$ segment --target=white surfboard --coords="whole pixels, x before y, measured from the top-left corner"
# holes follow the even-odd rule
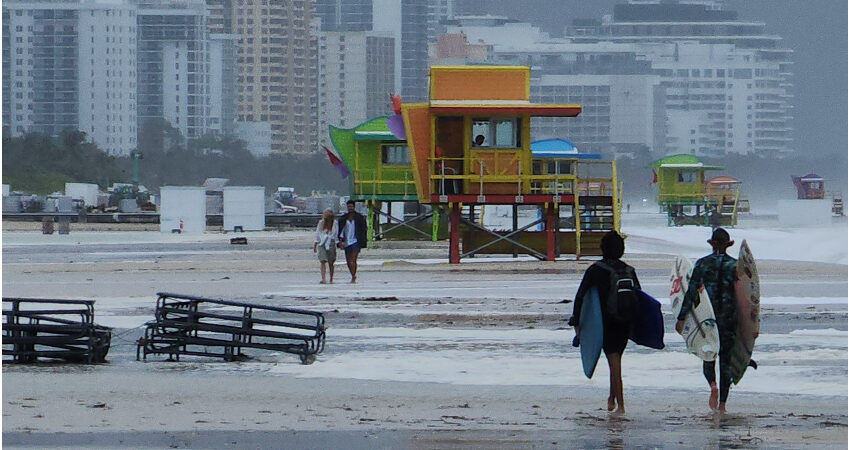
[[[715,317],[710,299],[703,286],[699,286],[699,303],[686,315],[682,334],[689,352],[697,356],[704,361],[712,361],[716,359],[719,352],[719,336]],[[674,318],[678,317],[690,280],[693,269],[693,265],[687,257],[677,256],[670,278],[671,284],[670,299]]]

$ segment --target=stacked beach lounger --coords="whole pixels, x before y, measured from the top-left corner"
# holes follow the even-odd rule
[[[94,324],[94,301],[89,300],[8,298],[3,297],[3,336],[2,341],[4,362],[30,363],[42,358],[59,359],[71,362],[97,363],[104,362],[110,346],[112,333],[111,328]]]
[[[155,320],[148,323],[144,335],[138,342],[137,359],[140,353],[144,359],[150,354],[168,354],[169,358],[179,360],[180,355],[220,357],[228,361],[240,360],[248,357],[241,351],[246,348],[285,352],[299,355],[302,363],[309,364],[315,360],[317,354],[323,351],[325,342],[325,325],[323,315],[318,312],[296,309],[267,306],[224,300],[165,293],[159,293],[155,313]]]

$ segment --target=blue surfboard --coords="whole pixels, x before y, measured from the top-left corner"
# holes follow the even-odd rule
[[[636,344],[655,349],[663,349],[665,346],[663,341],[664,335],[664,325],[660,302],[644,292],[639,290],[638,301],[638,307],[639,315],[631,328],[630,339]]]
[[[601,307],[597,290],[594,286],[584,296],[579,320],[580,330],[579,339],[581,356],[584,373],[590,379],[593,374],[601,353],[603,342],[603,327]]]

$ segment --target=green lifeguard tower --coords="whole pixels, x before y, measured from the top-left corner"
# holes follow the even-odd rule
[[[712,189],[706,182],[706,170],[723,170],[722,166],[707,165],[692,155],[681,154],[666,157],[652,163],[651,166],[654,171],[658,189],[657,200],[662,212],[666,212],[669,226],[695,225],[702,226],[733,226],[737,224],[738,204],[741,192],[736,188],[732,191]]]
[[[419,238],[437,240],[439,219],[437,211],[421,206],[418,200],[407,142],[394,135],[387,124],[388,116],[381,116],[369,120],[353,128],[347,129],[330,126],[329,133],[331,141],[338,154],[349,170],[350,199],[365,204],[367,208],[368,239],[398,238],[411,239]],[[401,211],[416,211],[411,215],[394,213],[393,204],[403,204]],[[429,228],[423,225],[427,218],[433,218]]]

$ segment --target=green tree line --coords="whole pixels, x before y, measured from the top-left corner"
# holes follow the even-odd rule
[[[275,155],[263,158],[253,157],[243,141],[227,136],[209,136],[196,139],[185,139],[180,132],[165,121],[149,121],[142,126],[139,134],[138,147],[141,157],[138,162],[140,183],[149,189],[156,190],[165,185],[201,185],[206,178],[229,178],[229,185],[262,185],[270,192],[278,186],[292,186],[302,195],[308,195],[313,190],[335,190],[342,195],[346,194],[348,184],[330,164],[325,153],[319,152],[305,156]],[[11,189],[41,194],[63,191],[65,182],[95,183],[104,189],[113,183],[131,183],[133,175],[133,156],[109,156],[88,140],[84,131],[68,130],[55,137],[33,133],[20,137],[3,136],[2,172],[3,183],[11,185]]]

